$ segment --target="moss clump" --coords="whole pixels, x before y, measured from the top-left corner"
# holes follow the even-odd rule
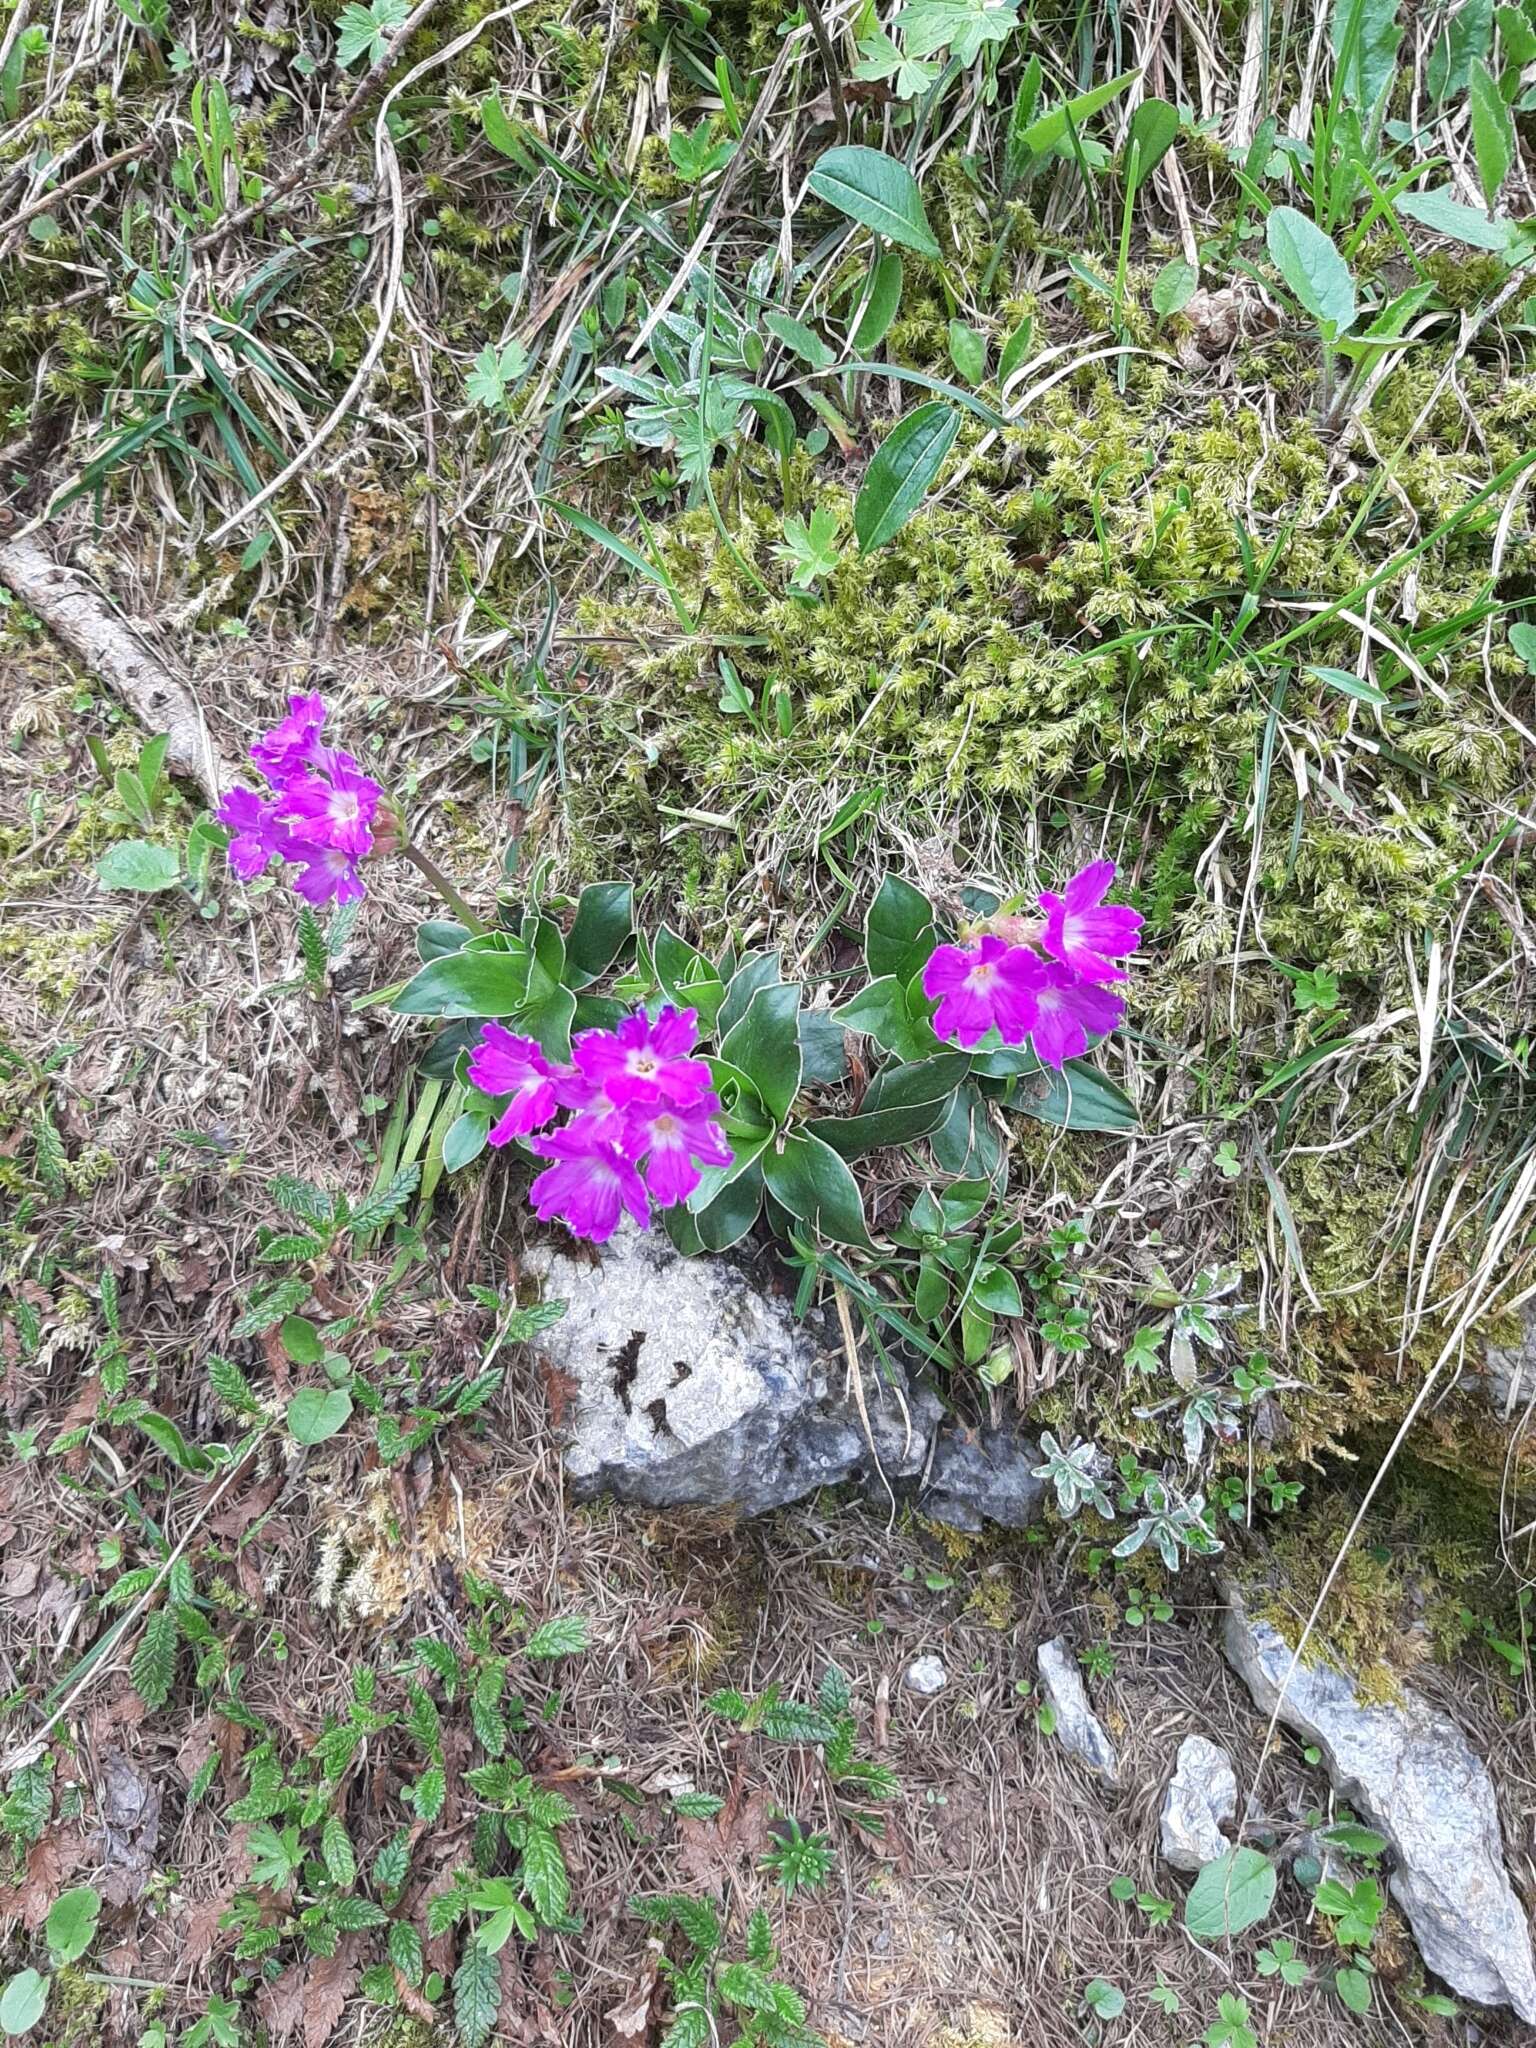
[[[1353,1544],[1343,1549],[1365,1482],[1313,1489],[1307,1506],[1277,1524],[1267,1543],[1264,1579],[1250,1589],[1250,1604],[1293,1644],[1337,1555],[1344,1549],[1343,1561],[1311,1639],[1314,1657],[1326,1657],[1354,1676],[1362,1697],[1370,1702],[1395,1698],[1414,1669],[1432,1661],[1449,1661],[1464,1650],[1483,1622],[1519,1638],[1516,1588],[1498,1564],[1498,1493],[1415,1454],[1397,1459]],[[1388,1441],[1374,1438],[1360,1448],[1359,1473],[1375,1472]]]

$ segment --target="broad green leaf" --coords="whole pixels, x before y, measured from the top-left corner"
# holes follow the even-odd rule
[[[936,477],[959,431],[959,415],[944,403],[935,400],[920,406],[900,420],[883,442],[868,467],[854,505],[854,529],[861,552],[870,554],[891,540],[913,514]]]
[[[176,1423],[164,1415],[152,1410],[143,1410],[135,1418],[137,1427],[155,1443],[180,1469],[195,1475],[203,1475],[213,1470],[214,1460],[198,1446],[189,1443]]]
[[[299,1444],[309,1446],[325,1441],[334,1436],[344,1427],[352,1412],[351,1396],[343,1389],[305,1388],[296,1393],[289,1402],[285,1417],[289,1432]]]
[[[1041,1069],[1033,1079],[1025,1078],[1012,1098],[1012,1107],[1033,1118],[1064,1129],[1101,1132],[1128,1132],[1140,1128],[1134,1105],[1121,1089],[1085,1061],[1069,1061],[1061,1070]]]
[[[856,321],[851,338],[853,348],[862,354],[877,348],[891,327],[899,308],[903,284],[902,258],[897,250],[885,250],[877,259],[864,303]]]
[[[490,93],[482,99],[479,110],[482,130],[487,139],[498,152],[520,163],[524,162],[526,155],[518,130],[505,111],[496,93]]]
[[[324,1348],[313,1320],[299,1314],[290,1314],[283,1319],[279,1332],[279,1339],[288,1358],[293,1362],[302,1366],[318,1365],[324,1357]]]
[[[921,59],[946,51],[954,61],[962,65],[974,64],[987,43],[1004,41],[1018,26],[1018,0],[907,0],[894,19],[902,33],[904,46],[910,56]]]
[[[1185,1901],[1184,1924],[1196,1939],[1213,1940],[1240,1935],[1267,1916],[1276,1893],[1277,1875],[1273,1863],[1259,1851],[1247,1847],[1231,1849],[1201,1869]]]
[[[1004,345],[998,368],[998,381],[1000,385],[1007,385],[1015,372],[1028,361],[1033,352],[1034,336],[1032,319],[1026,316]]]
[[[1066,141],[1070,129],[1080,129],[1083,123],[1126,91],[1140,74],[1132,69],[1048,111],[1034,120],[1009,142],[1010,158],[1016,150],[1024,161],[1044,154]]]
[[[1404,194],[1395,202],[1398,211],[1436,233],[1474,247],[1501,254],[1508,254],[1520,231],[1513,222],[1490,220],[1485,214],[1456,200],[1448,187],[1429,191]]]
[[[582,890],[572,928],[566,942],[567,984],[577,990],[605,973],[619,955],[631,933],[633,921],[633,890],[627,882],[593,883]]]
[[[828,1010],[802,1010],[797,1024],[802,1054],[802,1080],[804,1084],[832,1085],[845,1078],[848,1071],[848,1060],[843,1030]]]
[[[1151,304],[1154,312],[1161,318],[1168,318],[1183,310],[1193,297],[1198,285],[1198,269],[1184,258],[1175,258],[1164,265],[1154,281],[1151,293]]]
[[[1354,2013],[1362,2016],[1370,2012],[1372,2003],[1371,1979],[1363,1970],[1353,1967],[1340,1967],[1335,1974],[1334,1985],[1342,2002]]]
[[[1306,216],[1292,207],[1274,207],[1266,222],[1266,241],[1270,255],[1284,280],[1306,311],[1318,322],[1328,342],[1347,332],[1354,322],[1356,307],[1353,281],[1345,261],[1330,238]]]
[[[0,2026],[8,2036],[18,2037],[27,2033],[38,2024],[45,2012],[51,1980],[43,1976],[34,1968],[26,1968],[11,1977],[0,1996]]]
[[[101,1906],[101,1895],[91,1886],[80,1886],[62,1893],[49,1910],[45,1930],[51,1958],[57,1968],[72,1962],[85,1953],[94,1937]]]
[[[1387,694],[1348,671],[1333,667],[1308,665],[1306,673],[1333,689],[1352,698],[1377,706],[1389,706],[1392,700]]]
[[[760,1158],[756,1158],[705,1207],[697,1211],[674,1209],[664,1212],[664,1219],[670,1224],[673,1218],[689,1217],[702,1249],[715,1253],[725,1252],[740,1241],[754,1225],[762,1205],[764,1180]]]
[[[722,1039],[744,1015],[754,996],[761,988],[779,983],[782,979],[779,953],[775,952],[749,955],[730,972],[726,994],[718,1015],[717,1030]],[[727,971],[722,966],[722,977]]]
[[[1480,182],[1490,214],[1514,159],[1516,148],[1515,134],[1511,115],[1498,86],[1486,64],[1479,60],[1471,65],[1468,82],[1468,101],[1472,135]]]
[[[108,847],[96,862],[96,875],[105,887],[142,893],[158,893],[177,886],[182,870],[177,854],[169,848],[138,840],[126,840]]]
[[[419,960],[424,963],[460,952],[470,936],[468,930],[456,920],[442,918],[427,920],[417,927],[415,942]]]
[[[442,1159],[444,1170],[450,1174],[462,1171],[485,1151],[492,1119],[486,1111],[470,1110],[460,1114],[445,1134],[442,1145]]]
[[[984,336],[961,320],[953,319],[949,322],[948,339],[950,357],[959,375],[971,384],[978,385],[985,380],[987,360],[987,344]]]
[[[741,1019],[727,1034],[720,1046],[721,1057],[740,1068],[752,1083],[766,1108],[778,1123],[785,1119],[802,1080],[802,1056],[797,1029],[801,990],[798,984],[776,984],[759,989]]]
[[[826,1142],[804,1132],[791,1133],[781,1150],[771,1146],[762,1155],[763,1178],[770,1193],[798,1220],[809,1224],[831,1241],[871,1249],[858,1185],[846,1164]]]
[[[926,257],[937,260],[942,254],[927,222],[916,181],[905,165],[875,149],[853,144],[833,147],[822,155],[809,175],[809,189],[853,220]]]
[[[803,323],[784,312],[774,309],[763,313],[763,326],[813,370],[823,370],[836,360],[834,352],[819,335]]]
[[[883,879],[865,918],[865,959],[871,976],[893,975],[906,984],[925,967],[938,940],[931,902],[922,892],[900,878],[888,875]]]
[[[970,1067],[969,1056],[955,1052],[885,1069],[868,1089],[856,1115],[815,1120],[804,1126],[847,1160],[879,1147],[909,1143],[938,1129],[948,1115],[953,1092],[965,1079]]]
[[[427,962],[395,998],[391,1007],[397,1014],[455,1017],[507,1017],[517,1012],[528,998],[531,955],[520,943],[515,950],[466,950]]]
[[[1385,98],[1395,78],[1397,54],[1403,34],[1397,24],[1398,0],[1334,0],[1330,23],[1330,35],[1335,56],[1342,66],[1341,82],[1344,99],[1362,115],[1370,117]]]
[[[832,1014],[840,1028],[872,1037],[882,1048],[906,1062],[919,1061],[939,1051],[941,1044],[926,1017],[913,1017],[905,984],[894,975],[885,975],[867,985],[851,1001]]]
[[[1138,189],[1172,146],[1179,132],[1180,118],[1177,109],[1168,102],[1159,98],[1148,98],[1137,107],[1130,120],[1125,149],[1128,166],[1132,149],[1136,152],[1135,180]]]
[[[1443,25],[1425,66],[1425,79],[1430,96],[1437,104],[1466,88],[1472,62],[1488,54],[1492,33],[1494,0],[1459,0],[1442,15]]]
[[[1536,14],[1529,20],[1517,5],[1496,5],[1494,18],[1498,28],[1504,63],[1517,69],[1536,61]]]
[[[1508,638],[1511,649],[1521,659],[1532,674],[1536,676],[1536,625],[1516,624],[1509,628]]]

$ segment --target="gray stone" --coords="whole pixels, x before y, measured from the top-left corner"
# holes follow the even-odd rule
[[[1075,1655],[1064,1636],[1041,1644],[1037,1652],[1037,1667],[1056,1720],[1055,1733],[1061,1744],[1112,1785],[1117,1782],[1119,1766],[1115,1747],[1090,1708]]]
[[[1193,1873],[1222,1856],[1230,1845],[1220,1825],[1235,1818],[1237,1798],[1236,1778],[1229,1752],[1199,1734],[1187,1737],[1179,1746],[1174,1773],[1168,1785],[1160,1815],[1160,1840],[1163,1859],[1174,1869]]]
[[[1472,1369],[1471,1378],[1503,1417],[1508,1418],[1536,1395],[1536,1303],[1525,1310],[1520,1338],[1513,1347],[1490,1346],[1485,1350],[1480,1367]]]
[[[918,1658],[906,1669],[902,1683],[907,1690],[925,1697],[934,1697],[946,1687],[948,1674],[943,1661],[936,1655],[930,1654]]]
[[[1347,1676],[1327,1663],[1292,1665],[1292,1650],[1272,1626],[1247,1612],[1238,1589],[1228,1584],[1223,1646],[1265,1714],[1280,1704],[1280,1720],[1322,1751],[1334,1786],[1387,1839],[1397,1860],[1389,1885],[1414,1934],[1425,1961],[1460,1995],[1485,2005],[1509,2005],[1527,2022],[1536,2023],[1536,1971],[1530,1928],[1507,1875],[1494,1790],[1485,1767],[1456,1723],[1420,1695],[1406,1690],[1400,1704],[1364,1704]]]
[[[968,1533],[978,1533],[986,1520],[1014,1530],[1031,1525],[1039,1518],[1047,1483],[1034,1477],[1033,1468],[1041,1462],[1038,1445],[1005,1427],[972,1430],[958,1427],[940,1436],[919,1505],[923,1514]]]
[[[598,1264],[541,1249],[527,1260],[551,1299],[567,1303],[566,1314],[538,1339],[548,1363],[573,1382],[571,1429],[564,1462],[574,1493],[583,1498],[603,1493],[650,1506],[733,1506],[746,1515],[762,1513],[825,1486],[855,1479],[884,1497],[858,1406],[845,1392],[847,1369],[841,1350],[794,1317],[789,1301],[764,1293],[743,1265],[730,1259],[684,1259],[661,1233],[624,1230],[602,1249]],[[863,1396],[881,1470],[892,1483],[914,1479],[925,1466],[942,1408],[927,1390],[894,1390],[866,1368]]]

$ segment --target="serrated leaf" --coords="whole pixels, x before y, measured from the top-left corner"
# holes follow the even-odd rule
[[[356,1878],[356,1859],[345,1824],[338,1815],[327,1816],[322,1832],[322,1858],[332,1882],[344,1889],[350,1888]]]
[[[475,1937],[471,1937],[464,1946],[454,1980],[454,2018],[463,2048],[483,2048],[495,2025],[502,1999],[500,1966],[496,1956]]]
[[[588,1647],[590,1639],[590,1624],[584,1616],[566,1615],[552,1618],[539,1626],[528,1639],[523,1648],[524,1657],[537,1661],[545,1661],[580,1653]]]
[[[96,863],[96,876],[106,888],[140,893],[159,893],[177,886],[181,872],[179,857],[171,849],[140,840],[127,840],[108,846]]]
[[[1272,1861],[1252,1848],[1233,1848],[1201,1869],[1185,1901],[1184,1924],[1197,1939],[1215,1940],[1239,1935],[1262,1920],[1270,1911],[1278,1879]]]
[[[178,1636],[173,1615],[166,1608],[159,1608],[148,1616],[143,1635],[130,1665],[131,1683],[147,1708],[154,1710],[164,1705],[169,1696],[174,1677]]]
[[[919,254],[937,260],[942,254],[926,219],[917,183],[905,165],[877,150],[853,144],[830,148],[819,158],[808,179],[810,190],[852,219]]]
[[[322,1190],[310,1183],[289,1175],[278,1175],[270,1184],[269,1192],[279,1208],[313,1225],[326,1225],[332,1219],[332,1201]]]
[[[420,1935],[414,1925],[404,1921],[395,1921],[390,1927],[387,1943],[390,1960],[409,1986],[414,1988],[420,1983],[424,1967],[424,1952]]]
[[[312,1290],[308,1277],[299,1276],[281,1281],[257,1294],[247,1308],[232,1326],[230,1335],[238,1337],[260,1334],[273,1327],[308,1300]]]
[[[368,1233],[383,1227],[403,1210],[420,1183],[422,1167],[414,1162],[395,1173],[383,1188],[374,1190],[358,1204],[349,1219],[349,1227],[356,1234]]]
[[[569,1901],[569,1882],[564,1859],[556,1835],[547,1828],[535,1826],[529,1828],[522,1847],[522,1880],[528,1896],[541,1923],[547,1926],[557,1925],[565,1915]]]
[[[429,1823],[436,1820],[442,1811],[446,1795],[446,1778],[442,1767],[432,1766],[414,1783],[411,1795],[413,1805],[418,1818]]]
[[[673,1805],[676,1812],[684,1818],[699,1820],[713,1819],[723,1809],[725,1801],[716,1795],[693,1791],[673,1794]]]

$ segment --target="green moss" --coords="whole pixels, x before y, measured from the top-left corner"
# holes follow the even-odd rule
[[[1311,1640],[1314,1657],[1327,1657],[1356,1676],[1362,1698],[1380,1700],[1395,1697],[1416,1667],[1432,1660],[1447,1661],[1464,1652],[1483,1618],[1519,1637],[1515,1587],[1499,1566],[1498,1489],[1483,1487],[1418,1455],[1398,1457],[1355,1540],[1344,1548],[1367,1474],[1376,1471],[1387,1440],[1373,1438],[1363,1449],[1356,1482],[1315,1489],[1307,1507],[1278,1524],[1265,1546],[1263,1576],[1248,1589],[1250,1602],[1291,1644],[1295,1641],[1341,1548],[1344,1558]]]

